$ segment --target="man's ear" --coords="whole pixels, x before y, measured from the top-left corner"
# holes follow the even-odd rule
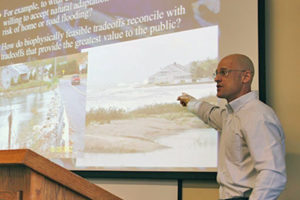
[[[242,81],[244,83],[246,83],[251,82],[252,76],[252,74],[250,70],[245,70],[247,71],[243,72]]]

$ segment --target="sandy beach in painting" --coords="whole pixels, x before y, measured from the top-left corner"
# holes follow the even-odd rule
[[[185,130],[193,128],[202,128],[207,127],[201,121],[196,118],[190,118],[176,120],[170,120],[162,118],[141,118],[129,120],[115,120],[110,123],[106,124],[102,124],[94,123],[88,126],[86,130],[85,137],[85,152],[112,153],[128,153],[145,152],[149,152],[169,147],[158,143],[156,140],[162,137],[167,137],[173,135],[179,134]]]

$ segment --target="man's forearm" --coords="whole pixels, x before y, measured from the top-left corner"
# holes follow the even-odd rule
[[[204,101],[200,101],[195,99],[193,100],[191,100],[187,105],[188,110],[196,115],[204,122],[214,128],[218,130],[221,130],[222,124],[222,109],[216,106],[211,104]]]

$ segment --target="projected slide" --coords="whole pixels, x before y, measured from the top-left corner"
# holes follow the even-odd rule
[[[209,129],[199,120],[179,105],[175,100],[183,90],[199,97],[215,97],[215,86],[212,76],[218,52],[217,44],[218,30],[216,26],[206,27],[202,28],[143,39],[87,49],[88,55],[88,73],[86,109],[86,120],[84,157],[78,159],[78,165],[86,167],[90,166],[103,167],[124,167],[167,168],[171,169],[197,167],[212,167],[216,165],[216,151],[217,137],[215,131]],[[198,70],[202,70],[201,76],[196,76]],[[119,56],[115,60],[115,55]]]
[[[218,134],[179,104],[176,99],[182,92],[186,92],[198,98],[202,98],[214,104],[219,104],[220,100],[216,98],[216,87],[212,76],[220,57],[228,53],[237,52],[254,55],[254,62],[257,58],[257,35],[253,36],[256,30],[256,12],[252,13],[254,23],[248,24],[249,12],[239,17],[247,22],[243,27],[234,21],[236,17],[231,5],[237,5],[255,9],[257,4],[252,1],[242,4],[234,0],[104,0],[35,0],[25,1],[11,0],[6,5],[0,4],[0,120],[0,149],[30,148],[68,169],[79,170],[186,171],[214,171],[217,165]],[[241,30],[250,33],[247,41],[234,30]],[[229,13],[234,13],[227,20],[225,16]],[[248,46],[249,40],[254,41],[252,47]]]

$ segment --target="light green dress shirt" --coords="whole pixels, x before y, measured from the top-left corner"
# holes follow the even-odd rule
[[[250,200],[273,200],[278,198],[286,183],[285,146],[285,139],[283,130],[277,116],[271,108],[259,100],[256,92],[251,92],[238,98],[226,105],[226,108],[222,108],[197,100],[191,100],[187,105],[189,110],[195,114],[206,123],[219,131],[220,135],[218,157],[218,171],[217,180],[220,185],[219,192],[220,199],[224,199],[243,196],[250,197]]]

